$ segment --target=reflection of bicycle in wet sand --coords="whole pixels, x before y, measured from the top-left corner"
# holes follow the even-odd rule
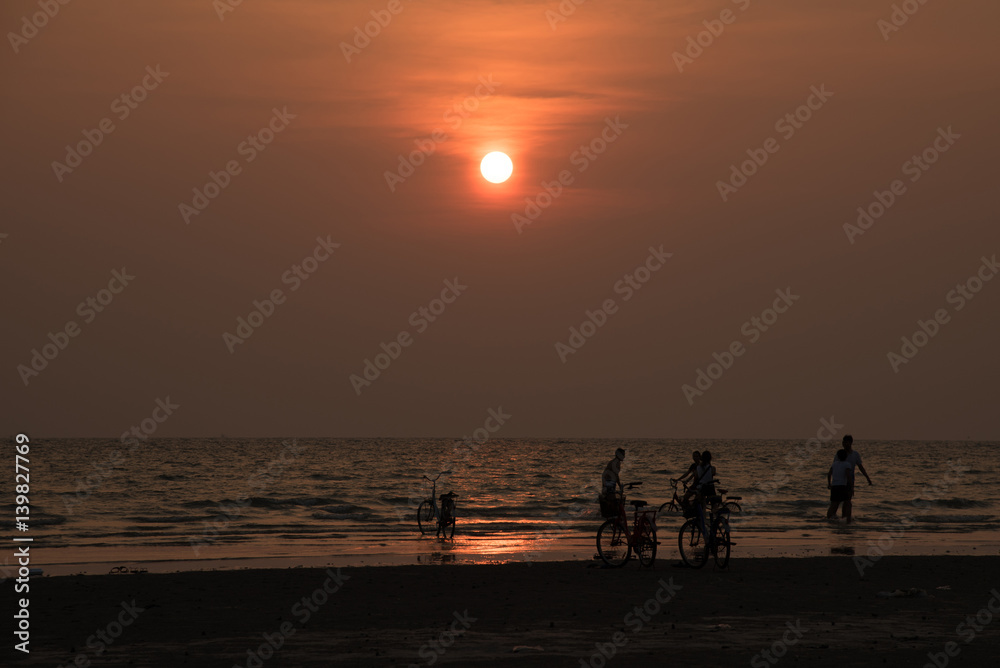
[[[427,534],[431,528],[436,526],[436,535],[446,539],[452,538],[455,530],[455,499],[458,495],[452,492],[436,496],[436,481],[443,475],[452,473],[445,470],[432,479],[425,475],[423,477],[432,483],[432,492],[430,497],[422,502],[418,508],[417,514],[418,526],[421,534]],[[437,504],[440,499],[440,506]]]
[[[642,566],[652,566],[655,560],[657,545],[655,519],[657,510],[639,510],[647,505],[645,501],[635,500],[630,502],[634,509],[634,520],[630,531],[625,505],[625,491],[642,484],[641,481],[625,485],[616,499],[618,508],[617,515],[606,520],[597,532],[597,547],[599,556],[610,567],[623,567],[635,551]]]

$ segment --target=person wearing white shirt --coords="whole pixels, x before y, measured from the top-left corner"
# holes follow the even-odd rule
[[[844,449],[846,453],[846,460],[851,466],[851,475],[847,485],[847,499],[844,501],[842,514],[844,518],[849,518],[852,512],[854,492],[854,477],[855,469],[859,470],[864,476],[870,486],[873,484],[862,463],[861,455],[853,449],[853,437],[849,434],[844,436],[842,441]],[[834,458],[834,465],[838,460],[837,456]]]
[[[844,503],[844,516],[847,522],[851,523],[851,508],[849,494],[849,486],[853,481],[853,465],[847,461],[847,453],[846,449],[840,449],[837,453],[833,464],[828,471],[828,487],[830,491],[830,504],[827,514],[827,520],[835,519],[839,504]]]

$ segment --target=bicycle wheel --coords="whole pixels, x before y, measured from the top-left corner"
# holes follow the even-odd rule
[[[692,568],[700,568],[704,566],[707,560],[706,545],[699,526],[698,518],[691,518],[684,523],[678,534],[678,546],[683,563]]]
[[[670,517],[679,516],[682,514],[680,506],[675,504],[671,500],[661,505],[658,510],[658,516],[665,516]]]
[[[723,504],[726,509],[730,512],[730,515],[737,515],[742,513],[742,508],[738,502],[734,501],[728,501]]]
[[[731,547],[731,536],[729,522],[725,517],[719,517],[716,522],[716,528],[714,534],[714,540],[713,549],[716,566],[720,568],[726,568],[729,562]]]
[[[639,562],[642,566],[651,567],[655,561],[657,546],[656,531],[652,524],[648,519],[644,519],[640,528],[637,540]]]
[[[430,501],[424,500],[418,508],[417,515],[418,527],[422,535],[429,532],[430,528],[434,528],[436,524],[434,508]]]
[[[628,538],[624,527],[619,518],[610,518],[599,529],[597,533],[597,546],[598,554],[609,567],[623,567],[631,556],[631,547],[628,543]]]

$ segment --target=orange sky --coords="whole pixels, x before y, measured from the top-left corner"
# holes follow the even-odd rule
[[[673,2],[589,0],[552,28],[545,12],[559,12],[559,2],[402,2],[388,15],[389,2],[246,1],[220,18],[212,2],[130,3],[96,1],[67,4],[29,39],[8,38],[3,61],[3,178],[7,207],[0,235],[0,271],[3,277],[4,430],[63,436],[117,435],[150,415],[160,397],[181,404],[157,435],[459,435],[471,433],[499,405],[512,416],[499,435],[808,438],[820,416],[835,416],[860,438],[997,438],[999,281],[989,282],[959,310],[947,295],[1000,249],[996,223],[997,5],[984,0],[925,4],[885,40],[877,21],[891,19],[892,2]],[[287,300],[231,355],[222,336],[276,288]],[[950,319],[917,355],[894,371],[887,356],[940,308]],[[843,227],[898,178],[906,189],[879,220],[851,243]],[[359,395],[349,379],[405,329],[414,341]],[[555,347],[610,297],[618,309],[564,364]],[[737,340],[747,349],[692,405],[682,389]],[[179,207],[231,160],[240,171],[188,224]],[[76,308],[123,268],[137,277],[88,323]],[[409,317],[456,277],[468,288],[420,333]],[[779,146],[725,202],[717,184],[772,137]],[[672,255],[629,300],[613,287],[660,246]],[[741,328],[787,288],[801,297],[753,342]],[[317,247],[317,236],[340,245],[297,290],[281,277]],[[36,376],[18,370],[71,320],[81,329]],[[70,173],[52,166],[107,117],[115,127]],[[390,191],[385,174],[436,132],[447,135],[412,173]],[[571,177],[555,200],[519,232],[511,219],[563,172]],[[940,128],[961,136],[914,182],[903,164],[934,143]],[[478,161],[490,150],[507,151],[516,166],[508,183],[491,186],[478,173]],[[823,85],[832,95],[787,137],[775,124]],[[343,48],[374,13],[392,18],[348,63]],[[158,67],[166,74],[124,118],[120,98]],[[276,109],[292,116],[262,151],[240,145],[272,120]],[[724,28],[680,73],[674,55],[707,28]],[[17,32],[39,6],[18,0],[1,10],[4,33]],[[580,150],[613,125],[615,140],[591,160]]]

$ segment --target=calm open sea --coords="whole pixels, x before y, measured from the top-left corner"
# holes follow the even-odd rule
[[[458,529],[454,544],[440,549],[463,549],[487,558],[526,552],[540,559],[560,546],[576,545],[578,558],[590,558],[599,518],[596,499],[601,470],[619,445],[628,449],[622,480],[646,483],[632,497],[658,504],[669,498],[669,479],[686,471],[692,450],[712,449],[722,486],[744,497],[745,516],[734,521],[734,531],[762,544],[807,542],[846,531],[824,520],[828,496],[825,476],[837,446],[827,443],[810,452],[800,440],[619,440],[493,439],[472,450],[453,439],[153,439],[134,449],[112,440],[66,439],[31,442],[31,530],[37,562],[73,564],[93,561],[421,553],[437,540],[419,537],[415,524],[415,506],[431,489],[421,476],[450,468],[437,490],[458,492]],[[937,546],[953,544],[957,553],[995,553],[1000,519],[1000,444],[993,442],[859,442],[855,445],[876,485],[869,488],[859,474],[855,525],[849,529],[851,544],[859,548],[882,531],[905,525],[907,536],[929,536]],[[672,547],[677,519],[660,522],[662,554]],[[5,517],[15,515],[12,503]]]

